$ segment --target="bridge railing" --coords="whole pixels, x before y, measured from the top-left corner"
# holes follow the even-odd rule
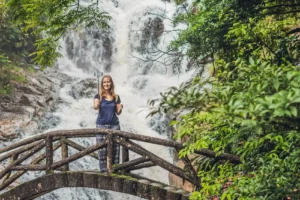
[[[107,169],[108,173],[124,172],[129,173],[130,171],[155,166],[159,166],[172,173],[188,181],[198,187],[200,187],[200,183],[197,177],[197,173],[193,167],[188,157],[181,158],[185,165],[185,169],[182,169],[168,162],[139,145],[135,141],[145,142],[168,147],[172,147],[179,152],[184,146],[177,142],[153,137],[135,134],[116,130],[98,129],[81,129],[79,130],[69,130],[55,131],[34,136],[15,143],[0,149],[0,162],[7,164],[0,172],[0,181],[1,179],[0,191],[6,188],[28,171],[46,171],[46,173],[54,173],[54,171],[69,171],[69,163],[85,156],[90,156],[98,160],[96,151],[107,145]],[[90,137],[94,137],[100,134],[107,134],[106,141],[87,147],[85,147],[69,139],[71,138]],[[113,154],[113,145],[114,141],[122,146],[122,163],[113,166],[112,162]],[[221,154],[216,158],[225,159],[234,162],[239,162],[239,157],[228,154]],[[203,149],[203,150],[195,152],[204,156],[211,157],[217,157],[215,153],[211,151]],[[61,160],[54,162],[53,154],[59,149],[61,150]],[[129,150],[142,156],[133,160],[129,160]],[[69,156],[69,146],[79,151]],[[30,164],[24,164],[24,161],[30,159]],[[41,152],[42,148],[46,151]],[[44,164],[40,163],[45,160]],[[13,170],[16,173],[12,174]]]

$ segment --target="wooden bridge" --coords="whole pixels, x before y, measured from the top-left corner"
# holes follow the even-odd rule
[[[166,200],[171,199],[188,199],[189,194],[181,189],[152,180],[147,177],[142,177],[129,172],[135,170],[154,166],[158,166],[191,183],[196,187],[200,188],[201,184],[193,167],[189,158],[185,157],[181,159],[185,164],[185,169],[182,169],[168,162],[139,145],[135,141],[145,142],[174,148],[178,153],[184,146],[177,142],[115,130],[97,129],[81,129],[79,130],[66,130],[49,132],[45,134],[36,135],[0,149],[0,163],[5,166],[0,172],[0,200],[21,199],[33,199],[57,189],[67,187],[81,187],[96,188],[130,194],[148,199]],[[94,152],[107,145],[107,169],[108,173],[102,174],[96,171],[70,171],[69,164],[74,161],[85,156],[90,156],[95,159],[98,159],[98,155]],[[106,134],[107,136],[104,142],[87,147],[85,147],[69,139],[70,138],[95,137],[100,134]],[[28,171],[45,171],[45,175],[30,181],[21,184],[11,189],[10,187],[16,180]],[[216,153],[209,150],[204,149],[195,153],[208,157],[228,160],[235,163],[240,161],[238,157],[230,154],[222,154],[216,157]],[[113,142],[119,143],[122,147],[122,163],[117,165],[112,166],[113,148]],[[54,151],[61,150],[61,160],[54,162]],[[129,151],[132,151],[142,156],[129,161]],[[72,155],[68,155],[70,147],[79,151]]]

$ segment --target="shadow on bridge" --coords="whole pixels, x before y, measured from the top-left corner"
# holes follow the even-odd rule
[[[36,135],[0,149],[0,162],[6,165],[0,173],[0,178],[2,182],[0,186],[0,191],[5,193],[0,194],[0,199],[32,199],[36,197],[60,188],[67,187],[83,187],[96,188],[115,191],[134,195],[148,199],[188,199],[187,193],[181,190],[163,184],[145,177],[138,177],[129,171],[155,166],[158,166],[191,183],[196,187],[200,188],[199,178],[188,157],[181,158],[185,165],[185,169],[182,169],[168,162],[139,145],[135,141],[140,141],[174,148],[178,153],[184,146],[178,142],[115,130],[95,129],[82,129],[78,130],[69,130],[55,131],[44,134]],[[71,172],[68,164],[74,161],[85,156],[90,156],[95,159],[98,159],[97,154],[94,152],[107,145],[107,175],[100,174],[95,172]],[[5,192],[6,188],[28,171],[45,171],[46,175],[28,182],[23,183],[13,189]],[[69,139],[70,138],[94,137],[100,134],[106,134],[107,136],[104,142],[87,147],[81,145]],[[220,159],[224,159],[234,163],[239,162],[239,157],[229,154],[223,154],[216,156],[216,153],[209,150],[204,149],[194,152],[203,156]],[[122,164],[112,166],[113,148],[114,141],[122,146]],[[54,162],[54,152],[60,149],[61,153],[61,160]],[[129,150],[142,156],[133,160],[129,160]],[[69,156],[69,147],[78,150],[78,152]],[[21,164],[25,161],[31,159],[29,164]],[[126,174],[127,176],[121,176],[115,174]],[[45,160],[44,164],[40,164]]]

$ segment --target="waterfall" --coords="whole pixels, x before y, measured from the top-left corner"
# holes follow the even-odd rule
[[[168,124],[171,119],[162,115],[146,118],[149,111],[147,107],[147,100],[159,97],[159,93],[172,86],[177,86],[192,76],[194,71],[185,72],[178,70],[172,65],[166,66],[170,58],[166,55],[160,57],[159,51],[165,51],[169,42],[177,34],[167,31],[173,29],[170,19],[176,10],[176,4],[160,0],[116,0],[112,1],[103,1],[100,7],[112,16],[110,23],[110,29],[104,30],[94,27],[87,29],[80,29],[72,31],[60,41],[62,57],[57,62],[59,71],[71,77],[72,81],[66,82],[60,91],[61,102],[53,115],[61,121],[56,127],[44,131],[86,128],[95,128],[97,113],[93,108],[93,98],[96,93],[97,78],[93,74],[98,71],[111,75],[115,83],[116,91],[124,105],[123,113],[119,117],[121,126],[121,130],[156,137],[167,138],[170,130]],[[64,188],[45,195],[37,199],[71,199],[140,199],[127,195],[91,189],[68,189]],[[158,167],[154,167],[133,172],[168,184],[168,172]],[[70,164],[70,170],[98,170],[98,161],[88,158],[83,158]],[[167,160],[172,162],[172,156],[168,148],[142,143],[145,148]],[[87,146],[95,144],[95,138],[90,139],[78,139],[75,141]],[[130,154],[131,159],[139,157],[134,154]],[[150,61],[159,58],[156,62]],[[60,155],[55,155],[57,160]],[[35,175],[31,172],[28,176]]]

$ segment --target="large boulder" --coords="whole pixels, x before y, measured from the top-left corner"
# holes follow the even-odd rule
[[[36,134],[39,130],[40,125],[44,118],[49,115],[47,113],[55,110],[55,105],[58,100],[58,93],[60,88],[64,86],[65,83],[71,81],[72,78],[64,74],[59,73],[53,67],[46,70],[33,73],[26,73],[27,82],[22,83],[14,82],[14,92],[9,95],[0,95],[0,140],[5,141],[13,139],[24,134],[29,135]]]

